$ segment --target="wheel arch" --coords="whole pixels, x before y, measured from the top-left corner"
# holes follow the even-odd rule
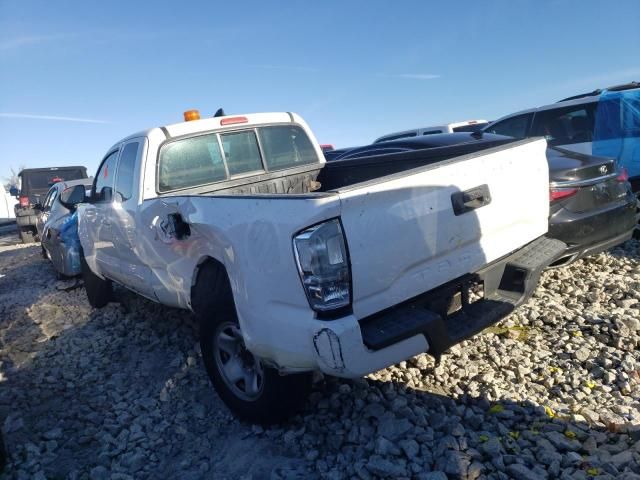
[[[198,260],[195,267],[192,275],[190,291],[189,305],[192,311],[197,314],[196,307],[194,301],[198,284],[198,278],[202,270],[207,266],[214,268],[222,275],[221,279],[223,283],[216,286],[215,296],[218,297],[213,300],[214,303],[219,304],[221,308],[228,307],[232,307],[235,311],[235,302],[233,296],[233,290],[231,286],[231,281],[226,267],[221,261],[209,255],[205,255]]]

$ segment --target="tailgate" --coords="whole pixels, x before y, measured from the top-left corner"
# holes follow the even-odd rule
[[[354,315],[361,318],[428,291],[459,276],[476,271],[488,263],[516,250],[547,232],[549,209],[549,183],[545,140],[524,140],[511,144],[456,158],[440,163],[358,184],[340,191],[342,220],[348,245],[352,269]]]

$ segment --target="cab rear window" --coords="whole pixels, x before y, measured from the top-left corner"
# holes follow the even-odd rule
[[[299,126],[275,126],[273,127],[263,127],[258,129],[262,146],[266,161],[268,170],[278,170],[318,162],[318,157],[312,143],[304,131]]]
[[[219,182],[237,177],[294,167],[320,162],[312,142],[301,127],[290,125],[260,127],[226,133],[208,133],[169,142],[160,149],[158,164],[158,192],[165,192]]]
[[[163,192],[183,188],[201,185],[226,179],[227,177],[222,155],[216,134],[210,134],[174,141],[163,146],[160,152],[159,171],[159,191]]]
[[[63,181],[67,181],[86,178],[85,172],[81,169],[67,169],[61,168],[56,170],[46,171],[27,171],[22,174],[23,189],[28,190],[47,190],[54,184]]]

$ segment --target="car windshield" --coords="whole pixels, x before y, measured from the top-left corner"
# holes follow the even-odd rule
[[[598,103],[594,128],[593,151],[594,155],[615,157],[624,165],[629,167],[628,161],[637,158],[634,153],[636,146],[640,144],[640,89],[623,91],[605,92],[601,97]]]
[[[631,91],[611,92],[607,92],[602,95],[598,103],[594,133],[594,140],[602,140],[620,138],[640,137],[640,89],[636,89]]]

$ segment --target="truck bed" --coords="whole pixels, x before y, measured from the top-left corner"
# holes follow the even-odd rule
[[[468,156],[492,148],[498,148],[513,143],[514,139],[507,139],[488,142],[462,144],[407,152],[386,154],[351,159],[328,161],[320,172],[317,179],[322,185],[321,189],[325,191],[336,190],[351,185],[393,174],[453,159],[457,161],[469,158]]]

